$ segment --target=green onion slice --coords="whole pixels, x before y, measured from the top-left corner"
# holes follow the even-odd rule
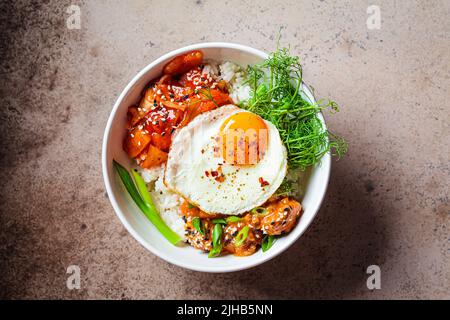
[[[253,214],[263,215],[267,214],[268,210],[266,208],[262,207],[256,207],[252,209],[251,212]]]
[[[270,249],[275,241],[275,237],[272,235],[268,235],[264,237],[261,245],[262,251],[265,252]]]
[[[113,165],[130,196],[139,208],[158,230],[168,241],[174,245],[182,240],[180,236],[167,226],[160,216],[155,207],[152,200],[145,183],[141,176],[136,172],[132,172],[135,179],[135,184],[129,172],[124,167],[114,160],[113,161]]]
[[[222,231],[222,225],[220,224],[215,224],[214,228],[213,229],[212,239],[213,241],[212,245],[213,247],[210,251],[208,255],[209,258],[215,257],[219,255],[222,251],[223,245],[221,241]]]
[[[143,201],[149,206],[154,206],[153,200],[152,199],[148,191],[147,186],[145,182],[139,173],[136,169],[132,169],[131,172],[135,182],[136,186]]]
[[[217,224],[227,224],[227,221],[226,220],[222,218],[217,218],[219,219],[214,219],[213,218],[212,223]]]
[[[249,230],[249,226],[244,226],[239,232],[236,236],[235,241],[235,246],[238,247],[242,245],[246,239],[248,235]]]
[[[199,217],[195,217],[192,221],[192,223],[195,229],[204,236],[205,234],[205,233],[202,221]]]
[[[231,217],[227,217],[226,220],[227,223],[234,223],[238,222],[242,220],[243,219],[237,216],[229,216]]]
[[[212,248],[209,253],[208,256],[208,258],[211,258],[216,257],[221,253],[223,246],[224,245],[220,244],[217,246]]]
[[[222,230],[222,226],[219,224],[217,224],[214,226],[212,238],[213,242],[213,247],[215,247],[219,245],[221,240]]]

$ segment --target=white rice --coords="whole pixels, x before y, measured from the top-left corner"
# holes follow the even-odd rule
[[[228,61],[218,64],[213,61],[209,61],[203,68],[203,72],[208,74],[217,80],[224,79],[229,85],[229,94],[233,101],[238,104],[247,100],[250,98],[250,85],[245,84],[246,72],[242,67],[232,62]]]
[[[155,205],[161,217],[170,228],[184,239],[185,238],[184,231],[184,222],[180,211],[180,207],[183,201],[182,197],[166,188],[163,181],[165,164],[161,166],[149,169],[145,169],[141,168],[140,171],[141,175],[146,183]]]
[[[219,75],[219,72],[218,65],[216,62],[212,61],[208,61],[204,66],[202,70],[202,73],[208,74],[215,79],[218,79]]]

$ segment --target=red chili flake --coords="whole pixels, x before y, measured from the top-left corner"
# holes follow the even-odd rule
[[[261,187],[263,187],[269,185],[269,182],[266,181],[262,178],[264,177],[259,177],[259,181],[261,185]]]
[[[216,171],[211,171],[211,175],[214,177],[217,177],[219,173]]]
[[[223,175],[221,175],[215,178],[216,181],[221,183],[225,181],[225,176]]]
[[[210,175],[208,171],[205,171],[205,174],[208,178],[209,176]]]

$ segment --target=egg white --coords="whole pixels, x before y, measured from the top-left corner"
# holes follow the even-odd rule
[[[232,105],[227,105],[199,115],[185,127],[179,130],[172,141],[165,172],[165,183],[168,188],[173,190],[206,213],[215,214],[237,215],[248,211],[263,204],[272,196],[282,183],[287,171],[287,152],[280,138],[278,130],[272,123],[265,121],[269,132],[266,152],[260,161],[254,165],[240,166],[234,166],[230,164],[225,164],[222,158],[217,156],[213,147],[218,145],[215,139],[219,134],[222,123],[233,114],[240,112],[249,112]],[[218,182],[211,175],[207,176],[205,172],[217,171],[219,165],[225,178],[224,182]],[[260,178],[270,183],[266,186],[261,186]]]

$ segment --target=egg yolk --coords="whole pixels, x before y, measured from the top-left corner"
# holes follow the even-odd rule
[[[268,134],[268,127],[262,118],[250,112],[239,112],[231,116],[225,120],[220,129],[219,148],[215,149],[219,152],[219,156],[223,158],[225,163],[239,165],[250,165],[255,164],[261,160],[267,150]]]

